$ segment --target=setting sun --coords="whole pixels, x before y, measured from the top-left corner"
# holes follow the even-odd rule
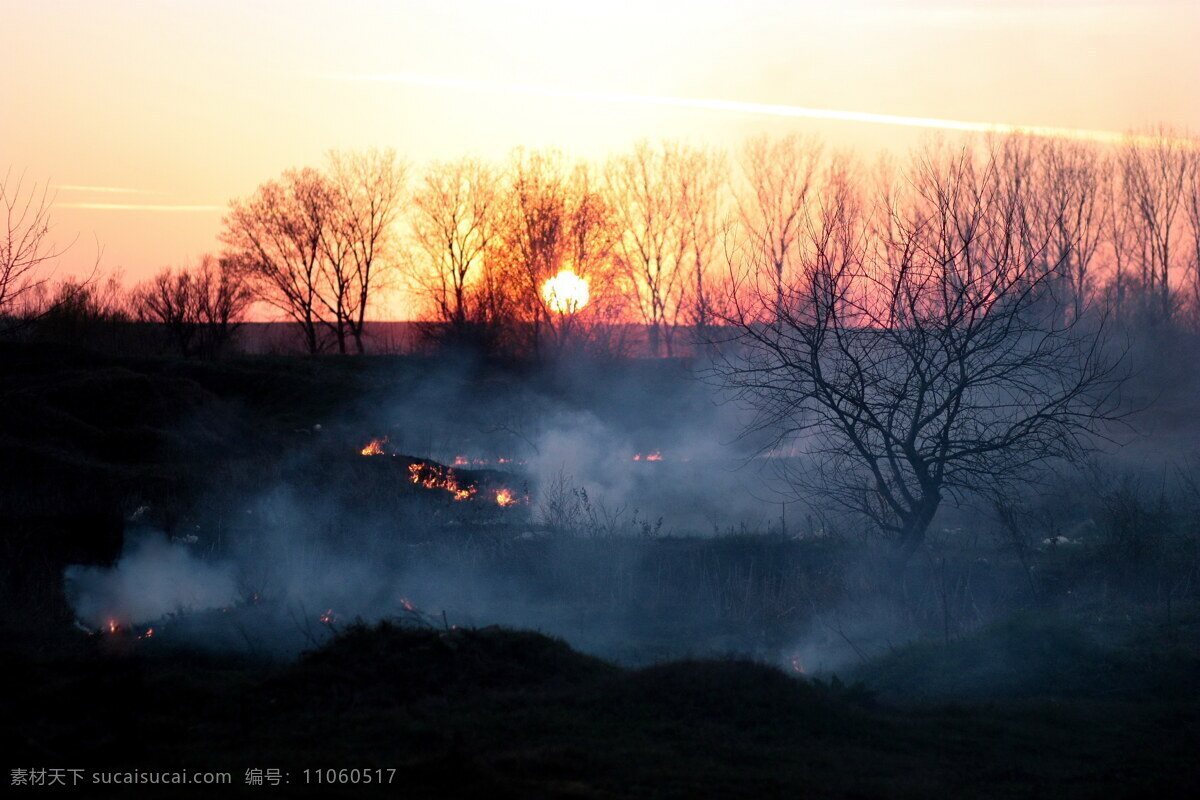
[[[557,314],[572,314],[578,312],[588,303],[589,297],[588,281],[576,275],[569,269],[564,269],[544,283],[542,290],[542,295],[548,307]]]

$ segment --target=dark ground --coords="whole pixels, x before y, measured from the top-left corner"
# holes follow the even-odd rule
[[[140,796],[677,797],[1191,797],[1200,774],[1200,613],[1190,591],[1151,592],[1140,571],[1180,562],[1179,549],[1113,559],[1112,544],[1043,557],[1040,593],[1005,595],[1012,612],[969,623],[946,612],[931,637],[869,653],[833,677],[812,678],[756,660],[805,624],[785,602],[790,591],[817,603],[854,589],[839,565],[843,544],[751,536],[718,539],[593,542],[545,537],[526,547],[485,547],[477,552],[562,592],[537,566],[545,544],[576,554],[598,575],[634,552],[644,573],[656,575],[655,593],[630,589],[616,600],[633,604],[638,643],[680,639],[658,650],[675,659],[634,669],[589,656],[542,634],[493,627],[457,629],[416,615],[377,626],[339,625],[335,640],[291,663],[198,652],[134,638],[129,632],[89,634],[76,628],[62,588],[65,564],[112,564],[137,508],[151,506],[156,528],[179,533],[214,514],[210,486],[237,486],[244,492],[305,470],[288,455],[311,440],[314,422],[347,417],[392,393],[413,391],[435,367],[423,359],[242,359],[213,364],[105,357],[66,348],[0,345],[0,658],[6,664],[0,742],[7,769],[228,770],[232,787],[78,787],[73,790],[19,789],[31,793]],[[696,631],[672,624],[671,607],[724,597],[710,627],[749,630],[768,641],[761,652],[742,646],[696,648],[703,658],[680,658]],[[396,769],[390,786],[305,784],[303,769]],[[366,478],[353,480],[353,503],[376,497],[380,515],[424,513],[420,492],[378,494]],[[977,584],[1024,579],[1012,558],[972,573]],[[776,565],[754,581],[737,604],[726,595],[745,564]],[[545,380],[512,367],[489,367],[476,376],[486,384]],[[289,782],[278,787],[245,785],[246,769],[283,769]],[[622,366],[669,388],[675,366]],[[586,586],[573,586],[597,618],[607,613]],[[327,439],[363,433],[326,426]],[[364,458],[328,470],[365,470]],[[961,563],[983,563],[971,552]]]

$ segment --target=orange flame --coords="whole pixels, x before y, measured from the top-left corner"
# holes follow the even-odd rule
[[[431,489],[441,489],[451,493],[456,501],[462,501],[470,499],[477,491],[475,485],[462,485],[452,469],[429,464],[417,463],[409,466],[410,478],[411,482]]]
[[[331,609],[329,609],[318,618],[320,622],[327,625],[331,625],[337,621],[338,617]]]
[[[114,634],[120,631],[121,627],[115,619],[110,619],[108,623],[109,632]]]
[[[515,504],[517,500],[511,490],[506,488],[496,491],[496,503],[500,506],[505,508]]]
[[[388,442],[388,437],[382,437],[371,441],[368,445],[361,449],[361,455],[366,456],[385,455],[383,445]]]
[[[805,672],[800,656],[794,653],[790,661],[791,667],[794,672],[800,674],[805,674]]]
[[[639,453],[635,454],[633,458],[634,461],[662,461],[663,459],[661,452],[657,450],[645,455]]]

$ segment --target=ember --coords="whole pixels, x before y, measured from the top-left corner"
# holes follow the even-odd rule
[[[661,452],[656,450],[646,455],[639,453],[635,454],[633,458],[634,461],[662,461],[663,459]]]

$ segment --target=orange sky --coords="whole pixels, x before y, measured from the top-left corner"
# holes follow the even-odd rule
[[[727,105],[699,108],[645,101],[646,95],[976,122],[1117,131],[1159,122],[1200,130],[1200,3],[1195,0],[893,0],[692,2],[341,2],[116,2],[109,0],[0,0],[0,165],[57,188],[53,232],[64,243],[79,237],[59,267],[64,274],[92,264],[99,242],[104,270],[123,268],[128,283],[216,248],[223,205],[291,166],[318,164],[327,148],[391,146],[414,162],[471,153],[500,158],[513,146],[553,145],[584,156],[601,156],[644,138],[673,137],[730,147],[751,133],[818,132],[832,145],[905,150],[922,134],[918,127],[749,113]],[[401,80],[362,80],[367,76],[409,76]]]

